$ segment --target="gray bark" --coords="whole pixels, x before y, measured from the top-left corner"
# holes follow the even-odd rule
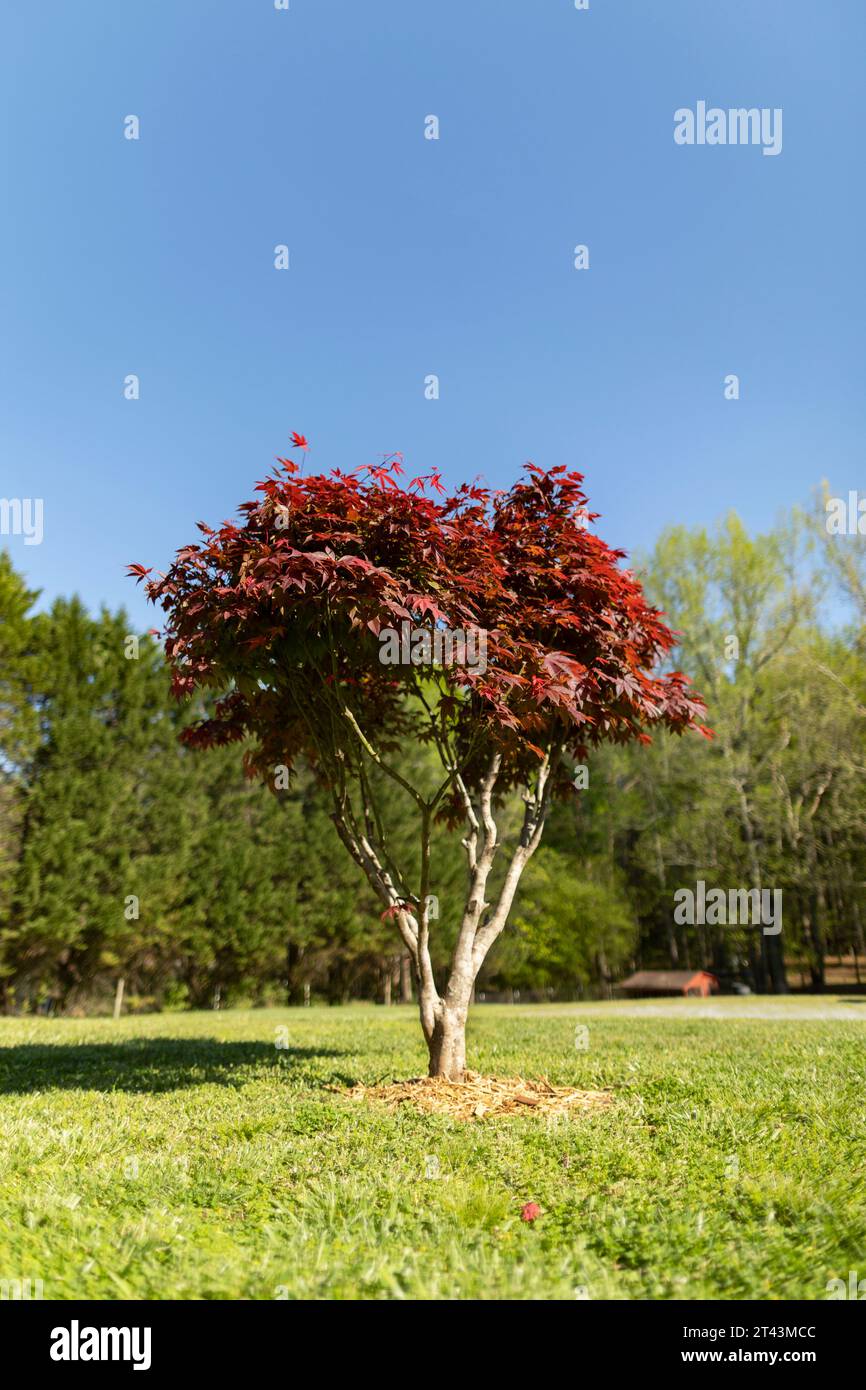
[[[339,761],[335,763],[334,812],[332,818],[341,839],[394,918],[411,964],[416,984],[421,1025],[429,1051],[429,1076],[460,1080],[465,1070],[465,1026],[475,980],[485,957],[505,926],[523,868],[539,844],[549,803],[552,775],[561,750],[558,744],[551,747],[541,762],[534,790],[526,792],[523,826],[495,906],[485,899],[487,884],[499,844],[493,813],[494,793],[502,758],[494,753],[478,790],[478,805],[474,805],[450,752],[433,723],[433,735],[448,778],[429,802],[384,760],[362,732],[354,714],[347,709],[343,713],[366,754],[413,798],[421,817],[421,843],[419,890],[417,896],[408,891],[403,876],[388,854],[379,815],[360,759],[358,766],[362,815],[355,814]],[[444,994],[440,996],[435,982],[429,946],[430,866],[432,820],[442,796],[452,787],[459,789],[469,830],[463,842],[467,854],[469,888]]]

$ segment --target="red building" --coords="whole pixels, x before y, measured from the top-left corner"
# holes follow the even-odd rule
[[[637,972],[621,983],[618,988],[630,997],[678,996],[706,997],[719,991],[718,981],[714,975],[702,970],[651,970]]]

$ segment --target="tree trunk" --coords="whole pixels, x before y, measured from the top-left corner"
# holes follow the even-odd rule
[[[299,1002],[301,995],[301,988],[300,971],[302,967],[305,951],[304,947],[300,947],[290,941],[286,948],[287,1004],[291,1006]]]
[[[400,978],[401,1000],[404,1004],[412,1004],[411,959],[408,952],[404,951],[401,957],[400,964]]]
[[[783,951],[781,934],[764,937],[768,970],[774,993],[779,994],[787,994],[789,990]]]
[[[810,970],[812,986],[816,991],[822,992],[825,988],[825,947],[822,916],[822,899],[820,889],[813,888],[809,895],[809,909],[806,918],[806,924],[810,946]]]
[[[455,1081],[462,1080],[465,1072],[465,1060],[466,1044],[465,1040],[466,1010],[458,1011],[444,1008],[436,1021],[432,1036],[428,1040],[429,1062],[428,1075],[432,1077]]]
[[[444,996],[436,1000],[432,1007],[425,1010],[422,996],[421,1018],[429,1053],[428,1076],[455,1081],[462,1080],[465,1070],[466,1042],[465,1037],[466,1023],[477,967],[471,958],[458,952],[453,963]]]
[[[487,954],[505,926],[522,871],[540,842],[549,802],[552,769],[558,765],[562,747],[553,741],[545,753],[532,789],[525,791],[523,825],[494,906],[485,900],[485,891],[498,847],[498,835],[493,813],[493,795],[503,756],[495,751],[479,784],[477,809],[458,776],[469,830],[463,844],[467,854],[469,888],[444,994],[439,994],[429,947],[430,903],[436,899],[429,894],[431,825],[435,802],[428,803],[398,778],[419,802],[421,818],[421,859],[419,893],[411,896],[402,895],[370,839],[361,832],[337,799],[333,820],[343,843],[386,905],[386,914],[395,916],[401,939],[412,960],[418,997],[421,1026],[429,1050],[429,1077],[461,1080],[465,1071],[465,1026],[475,980]],[[364,747],[376,763],[381,761],[365,742]],[[443,759],[451,777],[458,771]]]

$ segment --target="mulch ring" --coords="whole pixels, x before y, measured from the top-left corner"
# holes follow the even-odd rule
[[[544,1078],[529,1080],[519,1077],[489,1077],[467,1071],[461,1082],[425,1077],[369,1086],[357,1084],[341,1093],[356,1101],[378,1101],[392,1111],[406,1103],[422,1112],[465,1121],[490,1117],[535,1114],[554,1115],[583,1113],[605,1108],[614,1102],[610,1091],[581,1090],[552,1085]]]

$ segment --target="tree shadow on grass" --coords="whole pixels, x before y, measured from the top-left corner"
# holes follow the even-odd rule
[[[353,1079],[315,1065],[318,1060],[347,1055],[342,1049],[309,1047],[278,1049],[271,1043],[252,1041],[221,1041],[206,1037],[193,1038],[132,1039],[105,1044],[24,1044],[0,1048],[0,1094],[31,1093],[61,1089],[158,1093],[207,1083],[236,1087],[271,1077],[301,1080],[315,1090],[331,1084],[352,1084]]]

